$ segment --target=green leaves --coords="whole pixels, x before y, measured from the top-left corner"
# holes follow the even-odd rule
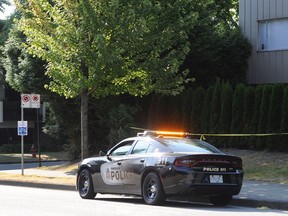
[[[48,62],[47,74],[52,80],[48,86],[53,91],[68,97],[75,97],[80,94],[81,90],[87,88],[94,97],[104,97],[111,94],[119,94],[128,93],[136,96],[145,95],[151,92],[159,92],[167,94],[176,94],[182,90],[182,85],[188,72],[180,73],[179,69],[189,50],[188,34],[198,20],[198,13],[193,11],[195,3],[191,0],[184,1],[166,0],[156,1],[148,0],[137,2],[133,1],[109,0],[81,0],[77,2],[69,0],[64,1],[56,0],[51,1],[45,0],[29,0],[29,4],[23,4],[18,0],[17,7],[22,11],[23,16],[18,25],[27,37],[27,48],[30,53]],[[82,70],[81,63],[87,68],[87,73]]]

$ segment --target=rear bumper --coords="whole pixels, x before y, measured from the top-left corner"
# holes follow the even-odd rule
[[[210,185],[206,184],[208,185],[191,185],[187,191],[186,195],[187,194],[196,195],[206,196],[221,195],[231,195],[231,196],[239,194],[242,187],[242,185],[233,185],[229,184],[215,185]]]
[[[171,175],[162,178],[163,187],[166,195],[168,196],[181,195],[191,195],[208,196],[223,195],[227,195],[231,196],[236,195],[240,193],[242,187],[243,177],[243,173],[229,173],[231,174],[223,173],[214,173],[212,174],[223,175],[224,183],[211,183],[206,181],[208,176],[213,173],[196,172],[182,173],[176,172]]]

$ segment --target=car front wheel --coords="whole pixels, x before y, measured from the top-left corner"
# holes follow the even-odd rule
[[[89,171],[90,170],[85,169],[83,170],[82,170],[79,176],[78,181],[78,187],[79,193],[81,197],[81,198],[86,199],[93,199],[96,195],[96,193],[94,191],[93,183],[91,175]]]
[[[142,189],[142,196],[146,204],[153,205],[158,205],[162,204],[165,200],[165,196],[161,181],[159,177],[156,173],[152,172],[148,174],[147,174],[143,182]]]

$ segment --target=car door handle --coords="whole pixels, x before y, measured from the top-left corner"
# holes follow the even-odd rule
[[[116,162],[118,163],[116,164],[120,166],[121,164],[121,162]]]
[[[145,159],[141,159],[140,162],[143,163],[145,162]]]

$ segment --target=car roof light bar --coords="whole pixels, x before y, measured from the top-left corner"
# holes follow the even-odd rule
[[[137,136],[178,136],[183,137],[188,135],[188,134],[184,132],[180,132],[166,131],[145,131],[142,133],[138,133]]]

